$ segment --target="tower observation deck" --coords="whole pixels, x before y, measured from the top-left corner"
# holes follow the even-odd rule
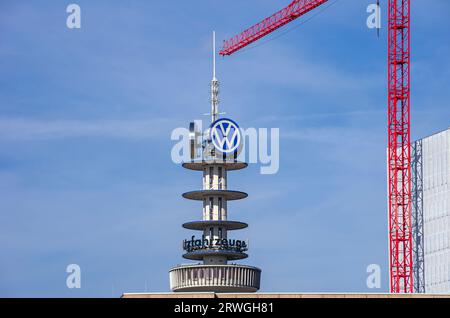
[[[221,152],[213,141],[214,137],[210,130],[215,129],[216,122],[223,129],[225,125],[225,137],[234,136],[237,144],[241,141],[239,128],[235,125],[236,133],[230,133],[232,128],[218,121],[218,100],[219,84],[214,74],[211,84],[211,109],[212,124],[205,134],[200,158],[195,158],[195,150],[191,147],[191,161],[183,163],[182,166],[187,169],[202,172],[203,176],[202,189],[184,193],[183,198],[200,201],[203,207],[201,220],[184,223],[183,228],[196,231],[198,236],[193,235],[183,241],[184,259],[199,261],[198,263],[178,265],[170,270],[170,287],[173,292],[254,292],[259,289],[261,270],[256,267],[233,263],[248,257],[248,241],[228,237],[228,232],[246,228],[248,224],[228,218],[228,201],[244,199],[248,196],[245,192],[227,189],[228,172],[242,169],[247,167],[247,163],[238,161],[237,156],[238,144],[234,150]],[[225,123],[236,124],[229,119],[223,119]]]

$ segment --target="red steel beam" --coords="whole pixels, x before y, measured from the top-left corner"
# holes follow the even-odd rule
[[[412,230],[411,222],[412,216],[411,186],[410,125],[410,0],[389,0],[388,11],[388,135],[388,190],[389,212],[390,280],[390,289],[392,293],[413,293]]]
[[[267,18],[230,39],[225,41],[223,47],[219,53],[221,56],[230,55],[246,46],[270,33],[288,23],[296,19],[328,1],[329,0],[294,0],[291,4]]]

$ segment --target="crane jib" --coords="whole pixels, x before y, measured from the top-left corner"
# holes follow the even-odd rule
[[[290,22],[300,17],[328,1],[329,0],[294,0],[286,7],[277,12],[237,35],[225,41],[222,50],[218,53],[223,56],[230,55],[248,45],[252,43]]]

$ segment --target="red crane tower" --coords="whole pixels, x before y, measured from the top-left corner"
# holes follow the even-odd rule
[[[410,150],[410,0],[388,0],[388,199],[389,249],[390,289],[391,293],[413,293],[412,239],[411,216],[411,173]],[[289,5],[267,18],[228,40],[224,41],[224,45],[219,54],[223,56],[230,55],[290,22],[296,19],[327,2],[329,0],[293,0]]]

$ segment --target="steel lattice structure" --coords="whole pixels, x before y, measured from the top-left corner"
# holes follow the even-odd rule
[[[388,188],[389,224],[390,272],[390,287],[392,293],[413,293],[413,278],[411,210],[411,159],[410,136],[410,0],[390,0],[388,6]]]
[[[305,14],[328,1],[329,0],[294,0],[291,4],[267,18],[230,39],[225,41],[222,49],[219,54],[222,55],[230,55],[235,52],[281,27]]]
[[[425,255],[424,250],[424,235],[423,186],[423,143],[421,139],[413,143],[411,148],[412,154],[411,166],[412,174],[412,224],[413,246],[413,268],[414,278],[413,280],[415,293],[425,293],[425,263],[424,259]]]
[[[390,286],[391,293],[413,293],[413,288],[412,233],[411,222],[411,164],[410,141],[410,0],[388,0],[388,7],[388,203]],[[225,41],[220,55],[230,55],[279,28],[327,2],[327,0],[294,0],[286,7],[230,39]]]

